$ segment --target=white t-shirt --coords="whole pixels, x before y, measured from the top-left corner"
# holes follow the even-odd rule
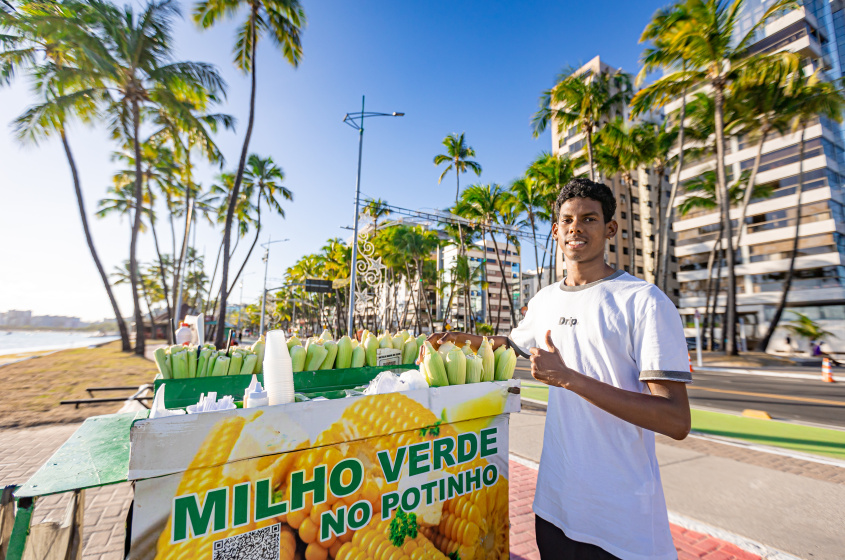
[[[678,558],[671,536],[655,451],[654,433],[615,417],[565,389],[550,386],[543,448],[534,503],[534,513],[560,528],[572,540],[594,544],[624,560],[666,560]],[[583,374],[628,391],[649,393],[645,380],[691,381],[690,367],[682,323],[676,307],[659,288],[620,270],[603,279],[589,284],[570,287],[558,282],[541,290],[529,303],[526,316],[508,337],[526,353],[532,346],[546,350],[545,335],[549,331],[567,366]]]

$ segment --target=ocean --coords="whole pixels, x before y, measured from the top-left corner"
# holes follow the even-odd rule
[[[8,331],[0,327],[0,355],[14,354],[18,353],[49,350],[58,350],[85,347],[119,339],[119,336],[93,337],[91,332],[34,331]]]

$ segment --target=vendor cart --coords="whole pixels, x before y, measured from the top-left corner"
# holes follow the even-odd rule
[[[135,495],[127,531],[127,558],[133,560],[172,559],[294,559],[409,558],[496,559],[508,557],[508,414],[520,410],[519,381],[488,382],[365,396],[359,391],[382,371],[409,369],[416,366],[388,366],[295,373],[296,402],[283,405],[147,419],[149,411],[92,417],[15,493],[18,509],[7,558],[21,560],[29,531],[29,523],[37,497],[130,481],[134,481]],[[165,403],[169,409],[196,403],[201,393],[242,395],[250,380],[250,375],[156,381],[165,385]]]

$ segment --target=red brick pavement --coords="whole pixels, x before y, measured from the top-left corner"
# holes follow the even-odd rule
[[[539,560],[540,556],[536,546],[532,507],[537,477],[537,473],[534,469],[510,460],[509,498],[510,504],[510,556],[512,560]],[[679,560],[761,560],[760,556],[747,552],[732,544],[701,533],[694,532],[672,524],[671,530]]]

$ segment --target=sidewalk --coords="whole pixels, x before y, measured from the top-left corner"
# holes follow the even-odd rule
[[[540,556],[536,546],[534,523],[535,519],[531,507],[533,501],[537,477],[537,471],[512,459],[509,464],[510,510],[511,525],[510,532],[510,551],[512,560],[539,560]],[[761,560],[760,556],[746,551],[734,545],[708,535],[685,529],[672,523],[671,530],[679,560],[701,559],[706,560]]]

